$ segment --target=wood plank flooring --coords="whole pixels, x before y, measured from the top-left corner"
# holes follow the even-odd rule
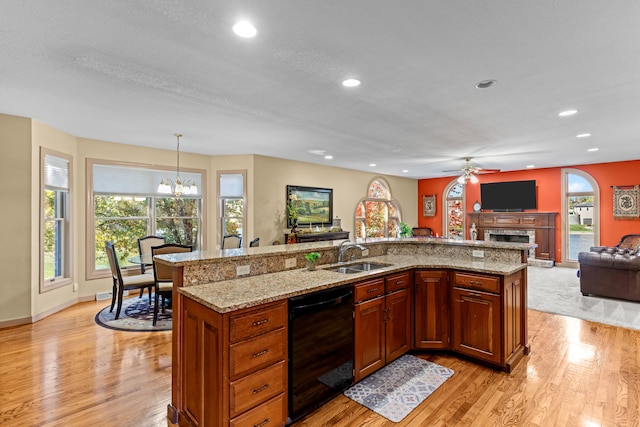
[[[529,310],[529,336],[532,352],[510,375],[457,357],[444,354],[423,354],[422,357],[453,369],[456,374],[400,423],[393,423],[343,396],[338,397],[296,424],[296,427],[317,426],[576,426],[640,426],[640,332]],[[138,333],[108,330],[94,324],[94,315],[108,303],[101,301],[79,304],[34,324],[0,330],[0,426],[7,426],[171,426],[166,419],[166,407],[170,400],[171,332]]]

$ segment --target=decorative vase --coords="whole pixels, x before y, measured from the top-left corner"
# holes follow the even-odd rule
[[[307,262],[307,269],[310,271],[315,271],[316,269],[316,263],[314,262]]]

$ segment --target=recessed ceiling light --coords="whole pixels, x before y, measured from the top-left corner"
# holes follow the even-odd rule
[[[343,81],[342,84],[345,87],[356,87],[360,85],[361,83],[361,81],[357,79],[350,78]]]
[[[559,113],[558,116],[563,117],[571,116],[577,113],[577,110],[567,110]]]
[[[529,165],[525,165],[527,166],[525,167],[530,169],[535,167],[535,165],[531,164]]]
[[[584,138],[589,137],[592,135],[589,133],[584,133],[576,135],[577,138]]]
[[[370,163],[369,165],[370,167],[374,167],[377,165],[374,163]]]
[[[490,79],[488,80],[484,80],[479,82],[474,86],[478,89],[484,89],[489,88],[496,84],[497,82],[496,80]]]
[[[250,38],[254,37],[257,33],[256,28],[250,23],[246,21],[240,21],[233,26],[234,33],[241,37],[246,38]]]
[[[599,150],[599,148],[593,147],[595,148],[590,148],[586,151],[590,152],[594,152]]]
[[[329,160],[334,158],[333,157],[332,155],[325,155],[324,158],[325,159]]]
[[[311,154],[318,155],[320,155],[324,156],[326,154],[326,150],[323,150],[314,149],[307,151]]]
[[[405,169],[401,171],[404,173],[408,173],[410,171],[406,169]]]

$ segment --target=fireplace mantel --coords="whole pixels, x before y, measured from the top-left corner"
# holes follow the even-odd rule
[[[535,259],[555,261],[555,224],[556,212],[480,212],[480,213],[468,213],[468,226],[475,222],[479,239],[484,240],[485,230],[490,229],[515,230],[533,230],[535,233],[535,242],[538,246],[535,250]]]

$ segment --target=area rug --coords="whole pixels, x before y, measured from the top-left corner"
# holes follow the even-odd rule
[[[640,330],[640,303],[594,296],[583,296],[580,290],[580,283],[577,274],[577,268],[554,267],[550,268],[534,267],[529,266],[528,271],[528,308],[540,311],[562,315],[632,329]]]
[[[357,383],[345,391],[344,395],[379,414],[393,422],[399,422],[449,378],[453,375],[454,371],[450,369],[411,355],[405,355]]]
[[[123,301],[121,312],[119,319],[115,320],[116,307],[115,306],[113,312],[109,312],[110,308],[110,303],[95,316],[95,320],[98,325],[111,329],[125,331],[147,332],[154,331],[167,331],[172,329],[172,312],[170,308],[165,308],[165,312],[160,311],[158,315],[158,320],[155,327],[153,325],[153,306],[149,305],[149,301],[148,297],[139,298],[138,296],[134,296]]]

